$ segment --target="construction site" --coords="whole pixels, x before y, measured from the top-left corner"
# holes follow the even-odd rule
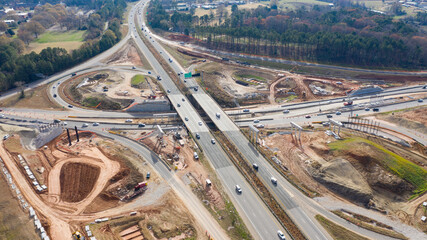
[[[196,221],[190,214],[187,209],[165,181],[159,177],[146,161],[137,154],[109,139],[88,131],[81,131],[77,128],[62,131],[52,140],[37,149],[31,150],[32,146],[27,145],[32,134],[37,135],[38,129],[34,129],[2,125],[1,129],[9,134],[0,147],[1,161],[3,172],[16,198],[20,199],[20,208],[14,210],[16,215],[22,212],[34,223],[37,235],[44,239],[64,239],[64,236],[73,236],[77,240],[81,236],[91,239],[159,239],[170,238],[177,239],[196,238],[202,231]],[[60,126],[50,126],[50,128],[63,128]],[[14,190],[20,188],[20,192]]]
[[[298,135],[296,131],[291,131],[287,128],[283,129],[261,129],[258,143],[262,153],[281,169],[282,174],[297,185],[307,195],[326,205],[341,202],[351,202],[363,208],[371,209],[415,227],[426,232],[426,225],[421,218],[422,206],[426,199],[418,196],[425,195],[427,183],[427,159],[425,155],[425,149],[418,148],[414,141],[410,141],[410,147],[403,147],[399,143],[357,130],[346,128],[332,134],[330,128],[320,125],[315,124],[304,127]],[[348,213],[343,214],[339,208],[331,206],[330,210],[336,211],[339,216],[348,216]],[[388,232],[389,236],[405,239],[402,235]],[[390,226],[386,232],[394,228]]]

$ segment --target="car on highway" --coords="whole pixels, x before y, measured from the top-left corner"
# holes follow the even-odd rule
[[[341,115],[341,113],[342,112],[338,111],[337,110],[336,115]]]
[[[256,127],[259,128],[264,128],[266,126],[263,124],[257,124]]]
[[[375,112],[379,112],[379,108],[373,108],[374,113]]]
[[[182,101],[185,102],[185,98],[182,98]]]
[[[278,232],[277,233],[280,240],[286,240],[285,236],[282,231],[278,230]]]
[[[57,96],[57,94],[53,94],[53,97],[56,98]]]
[[[200,139],[200,137],[199,133],[196,133],[196,138],[199,139]]]
[[[305,118],[311,118],[311,116],[309,115],[305,115]]]
[[[238,194],[241,194],[242,192],[242,190],[240,186],[238,184],[237,186],[236,184],[235,189]]]
[[[150,70],[149,72],[148,70],[148,74],[151,74]]]
[[[421,88],[423,89],[427,89],[427,85],[426,85]]]
[[[158,78],[156,79],[161,80],[161,77],[159,76],[156,77]]]
[[[178,107],[182,106],[178,103],[177,106]]]
[[[168,93],[172,92],[168,89],[167,92]]]
[[[185,121],[188,121],[189,120],[188,117],[185,117]]]
[[[7,135],[4,135],[3,140],[7,140],[9,138],[9,134],[5,134]]]
[[[202,126],[202,122],[200,120],[198,123],[199,126]]]
[[[332,118],[333,116],[329,114],[328,113],[327,118]]]
[[[282,112],[286,114],[290,112],[290,111],[286,109],[287,110],[285,110]]]
[[[53,89],[55,89],[55,86],[53,86]]]
[[[149,172],[147,172],[146,177],[146,179],[149,179],[151,175],[151,173]]]
[[[132,69],[136,69],[136,67],[134,66],[132,66]]]
[[[219,120],[220,116],[220,113],[216,113],[216,116]]]
[[[0,118],[5,118],[5,116],[6,115],[2,114],[1,113]]]
[[[71,76],[76,76],[76,73],[72,73]]]
[[[68,106],[69,108],[73,108],[73,105],[69,104]]]
[[[69,124],[67,122],[63,122],[64,127],[65,126]]]
[[[128,123],[132,123],[134,121],[131,119],[126,119],[125,122]]]
[[[365,108],[365,111],[370,111],[370,108]]]
[[[243,112],[250,112],[250,110],[248,109],[243,109]]]
[[[254,162],[253,167],[254,169],[258,171],[258,167],[259,168],[257,164],[255,163]]]
[[[88,127],[88,124],[87,123],[83,123],[82,126],[83,127]]]
[[[270,179],[273,184],[276,185],[277,185],[277,179],[275,177],[271,177]]]
[[[140,123],[139,122],[138,127],[145,127],[145,124],[144,123]]]
[[[211,143],[214,144],[216,143],[215,139],[211,139]]]
[[[259,123],[261,121],[257,119],[256,119],[252,122],[255,123]]]
[[[94,121],[93,126],[99,126],[99,123],[95,122]]]
[[[421,102],[419,103],[423,102],[423,99],[418,99],[418,102]]]

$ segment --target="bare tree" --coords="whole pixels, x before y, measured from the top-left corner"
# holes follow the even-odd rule
[[[28,31],[19,29],[18,32],[18,38],[22,40],[22,41],[26,43],[25,44],[29,45],[30,42],[34,39],[33,34],[32,34],[29,32]]]

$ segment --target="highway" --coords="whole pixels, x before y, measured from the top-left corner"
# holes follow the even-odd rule
[[[141,10],[133,9],[130,14],[129,24],[129,28],[135,37],[135,41],[150,63],[156,73],[163,79],[159,82],[165,90],[170,90],[168,96],[171,102],[174,106],[181,119],[189,119],[183,121],[187,128],[194,136],[196,133],[200,135],[198,142],[206,156],[212,164],[229,195],[244,221],[255,239],[276,239],[278,230],[284,231],[280,224],[270,212],[262,201],[231,162],[219,144],[214,144],[210,141],[214,138],[210,133],[208,128],[186,97],[181,93],[169,76],[141,39],[137,35],[136,27],[133,22],[133,17],[136,12]],[[242,194],[238,194],[235,189],[236,185],[240,186],[242,190]],[[137,6],[142,7],[145,1],[141,1]],[[157,43],[156,47],[161,47]]]
[[[129,15],[129,31],[126,37],[112,48],[85,63],[29,87],[32,87],[54,81],[62,82],[76,72],[80,74],[104,68],[99,62],[119,49],[129,38],[133,38],[150,63],[153,68],[153,74],[160,75],[163,80],[159,81],[165,90],[170,90],[168,97],[189,131],[200,136],[199,143],[204,153],[215,169],[226,190],[255,239],[277,239],[277,230],[285,231],[232,163],[220,146],[211,142],[213,138],[208,128],[189,101],[179,90],[175,84],[140,38],[136,30],[138,26],[134,24],[134,15],[142,11],[143,4],[148,1],[144,0],[137,4],[131,11]],[[332,239],[329,235],[317,222],[313,216],[318,213],[356,232],[374,239],[390,239],[383,236],[348,223],[325,209],[313,200],[306,197],[282,177],[254,148],[240,131],[236,124],[226,115],[214,100],[199,87],[199,91],[190,90],[196,100],[220,130],[237,146],[244,157],[251,163],[256,163],[260,166],[258,173],[260,177],[286,211],[309,239]],[[65,118],[71,115],[106,118],[115,117],[129,118],[149,116],[149,114],[139,113],[105,112],[74,107],[69,112],[61,111],[45,111],[45,114],[52,114],[59,118]],[[155,48],[171,66],[176,73],[185,71],[152,37],[147,29],[147,38]],[[97,127],[90,126],[89,129],[100,132],[100,128],[124,128],[128,127],[138,128],[137,124],[121,124],[103,123]],[[158,168],[159,173],[166,179],[171,179],[170,173]],[[57,97],[53,99],[63,106],[68,108],[68,103]],[[51,85],[50,94],[56,94],[58,83]],[[284,119],[274,119],[269,122],[265,120],[266,124],[277,124]],[[190,87],[198,85],[193,79],[189,79],[186,84]],[[273,185],[269,179],[273,176],[278,180],[277,186]],[[68,121],[70,126],[84,123],[81,121]],[[120,137],[113,137],[121,143],[131,144]],[[236,185],[240,185],[243,191],[240,195],[235,190]],[[4,109],[8,113],[19,112],[24,110]],[[146,29],[140,14],[138,14],[138,19]],[[3,95],[0,99],[14,93],[10,92]],[[217,239],[225,239],[218,233]],[[138,149],[138,144],[134,143],[133,148]],[[141,68],[136,70],[144,72]],[[220,117],[215,117],[218,112]],[[31,110],[27,110],[30,116]]]
[[[273,194],[291,217],[309,239],[330,239],[328,233],[314,220],[313,213],[322,213],[327,217],[353,230],[372,238],[379,239],[387,239],[387,237],[368,231],[361,230],[359,227],[352,225],[341,219],[337,219],[335,215],[325,210],[311,199],[308,198],[296,189],[279,174],[274,169],[253,147],[235,124],[222,110],[214,100],[199,87],[199,91],[190,90],[195,99],[221,131],[237,146],[244,157],[251,163],[257,163],[260,169],[259,174],[266,184],[271,189]],[[161,45],[154,40],[156,38],[149,38],[154,47],[171,66],[177,72],[184,72],[182,67],[163,49]],[[188,87],[198,86],[194,80],[188,79],[186,83]],[[149,37],[151,33],[146,28],[143,22],[143,18],[139,17],[138,19],[143,27],[147,32]],[[278,185],[274,186],[269,179],[273,176],[278,180]],[[220,118],[215,117],[218,112],[220,114]],[[211,149],[205,149],[206,153]],[[177,100],[171,99],[172,103]],[[145,55],[148,52],[143,51]]]

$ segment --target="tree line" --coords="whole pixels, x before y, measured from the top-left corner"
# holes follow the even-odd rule
[[[199,17],[189,12],[175,12],[167,14],[158,0],[153,0],[149,6],[147,18],[153,28],[159,28],[187,34],[195,38],[198,44],[215,49],[254,54],[297,60],[343,65],[352,65],[369,67],[425,69],[427,61],[427,38],[425,33],[418,31],[418,24],[423,24],[426,18],[424,14],[419,14],[414,18],[405,18],[401,20],[394,20],[392,16],[375,13],[370,11],[363,6],[343,1],[335,8],[316,6],[309,10],[302,8],[292,11],[283,12],[276,8],[261,6],[255,9],[239,9],[237,5],[232,5],[230,15],[225,9]]]
[[[107,3],[100,8],[94,15],[95,18],[101,22],[103,27],[105,21],[109,21],[108,29],[104,32],[100,32],[97,38],[89,39],[78,49],[68,52],[64,49],[60,48],[48,48],[44,49],[39,53],[32,52],[24,55],[21,54],[25,48],[23,41],[19,39],[14,39],[4,36],[0,36],[0,91],[4,91],[14,87],[19,83],[29,83],[38,79],[43,75],[48,76],[71,67],[84,61],[110,48],[121,39],[122,35],[120,31],[121,19],[126,7],[126,2],[123,0],[116,0],[113,5]],[[113,3],[113,1],[108,0],[100,2],[108,2]],[[90,21],[87,28],[90,29]]]

